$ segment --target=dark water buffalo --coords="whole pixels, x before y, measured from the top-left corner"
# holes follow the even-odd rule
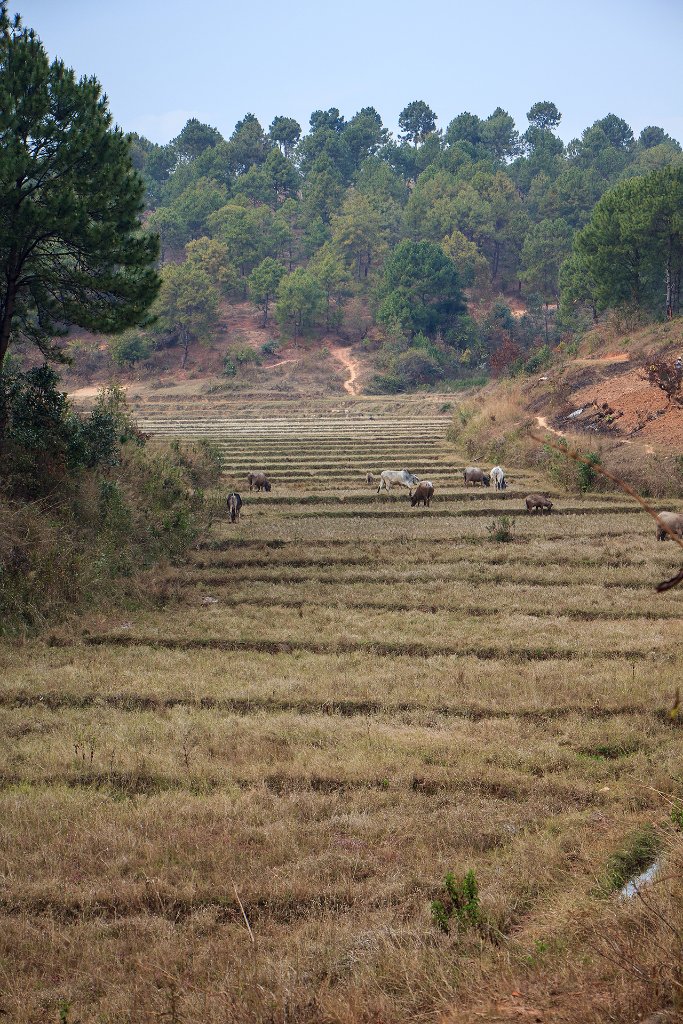
[[[666,511],[658,512],[658,518],[667,526],[670,533],[659,524],[657,526],[657,540],[664,541],[671,538],[671,532],[679,538],[683,540],[683,514]]]
[[[267,492],[271,491],[271,485],[267,478],[265,473],[261,471],[250,472],[247,477],[250,491],[253,490],[259,491],[263,490]]]
[[[466,467],[463,472],[464,482],[465,486],[472,484],[473,486],[478,483],[489,488],[490,484],[490,475],[486,473],[478,467]]]
[[[228,495],[227,502],[227,508],[231,523],[234,523],[239,520],[242,504],[242,500],[240,494],[236,492],[233,492]]]
[[[431,481],[421,481],[417,486],[411,497],[411,507],[419,506],[421,501],[425,507],[429,507],[432,496],[433,498],[434,488]]]
[[[527,512],[534,513],[540,510],[542,515],[546,509],[549,514],[553,506],[553,502],[545,496],[541,494],[535,493],[527,496],[525,501]]]

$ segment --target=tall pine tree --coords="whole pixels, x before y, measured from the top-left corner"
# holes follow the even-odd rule
[[[92,330],[115,333],[140,322],[160,286],[154,265],[158,252],[158,239],[140,231],[144,184],[132,165],[128,139],[115,127],[99,83],[93,78],[78,79],[59,59],[50,63],[44,47],[33,31],[23,27],[18,16],[11,21],[5,3],[0,3],[0,371],[10,343],[20,338],[34,342],[47,358],[60,358],[54,339],[74,324]]]

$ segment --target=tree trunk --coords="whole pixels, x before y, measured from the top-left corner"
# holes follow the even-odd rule
[[[669,239],[669,243],[667,255],[667,260],[665,272],[666,300],[666,315],[668,320],[673,319],[673,303],[672,280],[671,255],[671,239]]]
[[[183,369],[185,369],[188,356],[188,353],[190,341],[189,331],[183,330],[181,332],[181,342],[183,346],[183,357],[181,367]]]
[[[12,322],[16,299],[16,292],[8,290],[8,293],[3,316],[0,322],[0,459],[1,461],[4,446],[3,441],[7,423],[7,411],[4,400],[4,373],[3,368],[8,349]]]
[[[267,293],[265,297],[264,309],[264,313],[262,325],[264,327],[266,326],[268,317],[269,301],[269,296]]]
[[[16,290],[8,288],[7,299],[6,299],[4,312],[0,321],[0,373],[8,350],[10,335],[16,300]]]
[[[494,247],[494,253],[492,273],[492,277],[494,280],[497,278],[498,274],[500,258],[500,242],[495,242]]]

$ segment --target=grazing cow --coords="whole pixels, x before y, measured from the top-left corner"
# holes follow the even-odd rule
[[[525,501],[527,512],[534,513],[539,510],[543,514],[545,509],[549,514],[553,506],[553,502],[543,495],[536,493],[527,496]]]
[[[659,519],[667,526],[669,530],[679,538],[683,540],[683,514],[674,513],[669,511],[663,511],[658,513]],[[671,534],[658,523],[656,536],[658,541],[664,541],[671,538]]]
[[[412,495],[411,502],[411,507],[419,506],[421,501],[425,507],[429,507],[432,496],[433,498],[434,488],[431,481],[420,481]]]
[[[271,491],[271,485],[264,472],[259,471],[257,472],[250,472],[247,477],[250,491],[254,489],[259,492],[263,490],[267,492]]]
[[[506,489],[507,485],[503,469],[499,466],[495,466],[491,471],[490,478],[494,483],[496,491],[501,491]]]
[[[479,467],[466,467],[463,472],[465,486],[471,483],[473,487],[477,483],[487,487],[490,487],[490,475],[485,473]]]
[[[240,494],[236,492],[233,492],[228,495],[227,502],[227,508],[231,523],[234,523],[240,519],[240,512],[242,505],[242,500]]]
[[[383,489],[387,491],[395,484],[409,488],[409,495],[412,496],[412,488],[420,482],[418,477],[406,469],[399,471],[383,470],[380,475],[380,484],[377,490],[377,494]]]
[[[366,480],[369,485],[373,485],[375,480],[375,477],[373,473],[369,472],[368,472],[366,476]]]

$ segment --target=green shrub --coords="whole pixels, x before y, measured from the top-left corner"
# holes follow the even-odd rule
[[[514,531],[515,519],[510,516],[504,515],[493,520],[487,527],[487,531],[490,537],[493,541],[505,543],[514,541]]]
[[[261,365],[263,360],[261,352],[246,345],[238,345],[230,348],[226,353],[223,359],[223,374],[230,377],[235,376],[239,368],[251,365],[256,366]]]
[[[236,364],[241,365],[261,365],[262,361],[260,354],[257,350],[248,346],[237,346],[230,349],[229,354]]]
[[[543,454],[546,470],[553,480],[570,490],[578,490],[584,493],[594,488],[599,480],[599,475],[593,467],[600,464],[601,460],[600,455],[594,452],[583,452],[577,449],[577,453],[587,460],[587,463],[571,458],[569,454],[569,445],[565,438],[559,438],[554,446],[544,445]]]
[[[474,872],[470,869],[459,883],[452,872],[448,872],[444,879],[445,894],[442,899],[434,899],[431,904],[431,911],[434,922],[440,930],[448,933],[453,919],[462,927],[470,927],[478,925],[482,920],[479,898],[479,886]]]
[[[117,366],[130,368],[136,363],[149,357],[151,350],[151,344],[141,333],[126,333],[111,340],[109,344],[109,351],[113,361]]]
[[[600,457],[596,452],[584,453],[584,458],[588,460],[587,462],[577,462],[577,472],[579,488],[583,493],[589,490],[594,486],[598,475],[593,467],[600,464]]]

